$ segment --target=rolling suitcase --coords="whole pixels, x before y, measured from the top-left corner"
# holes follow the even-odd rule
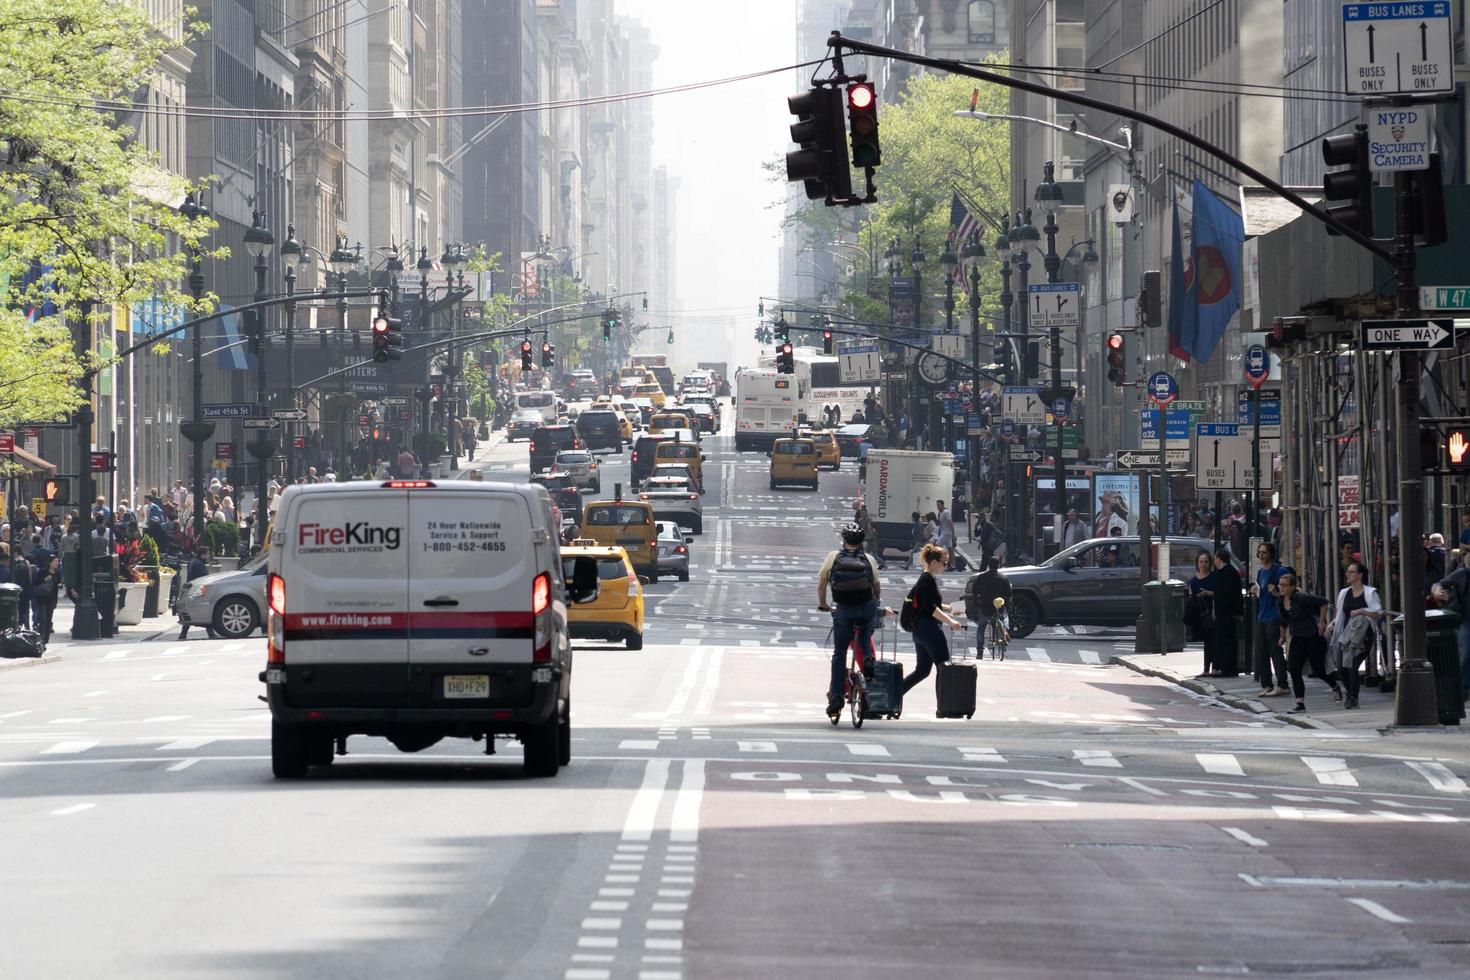
[[[896,619],[890,630],[886,616],[881,627],[879,655],[874,659],[872,680],[867,683],[867,708],[863,716],[869,718],[896,718],[902,711],[902,683],[904,675],[902,664],[896,659],[897,633]]]
[[[949,641],[951,660],[936,665],[937,707],[936,716],[942,718],[972,718],[976,707],[977,669],[975,662],[971,659],[969,645],[960,646],[956,643],[953,629],[951,629]]]

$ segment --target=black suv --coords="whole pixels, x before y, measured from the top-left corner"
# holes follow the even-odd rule
[[[530,470],[533,474],[549,468],[554,463],[557,453],[564,450],[585,448],[571,425],[551,425],[537,429],[531,433],[530,460]]]
[[[609,448],[616,453],[620,453],[624,450],[617,413],[610,410],[590,409],[581,413],[576,420],[575,427],[584,442],[586,449],[591,450]]]
[[[674,441],[672,434],[640,434],[635,437],[630,464],[630,483],[635,490],[649,475],[654,465],[654,450],[659,443]]]

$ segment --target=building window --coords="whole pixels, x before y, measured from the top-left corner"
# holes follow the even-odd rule
[[[968,43],[977,44],[995,44],[995,7],[992,0],[971,0],[967,9],[967,27]]]

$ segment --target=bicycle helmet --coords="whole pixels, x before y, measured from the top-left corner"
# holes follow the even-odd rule
[[[865,536],[865,531],[861,524],[854,522],[850,522],[841,527],[841,536],[845,544],[852,546],[857,546],[863,543]]]

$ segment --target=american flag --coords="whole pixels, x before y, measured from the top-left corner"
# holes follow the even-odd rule
[[[964,248],[970,234],[979,228],[979,222],[968,210],[956,190],[952,195],[950,222],[952,241],[951,247],[957,252]],[[958,263],[950,275],[957,282],[962,282],[964,278],[963,263]]]

